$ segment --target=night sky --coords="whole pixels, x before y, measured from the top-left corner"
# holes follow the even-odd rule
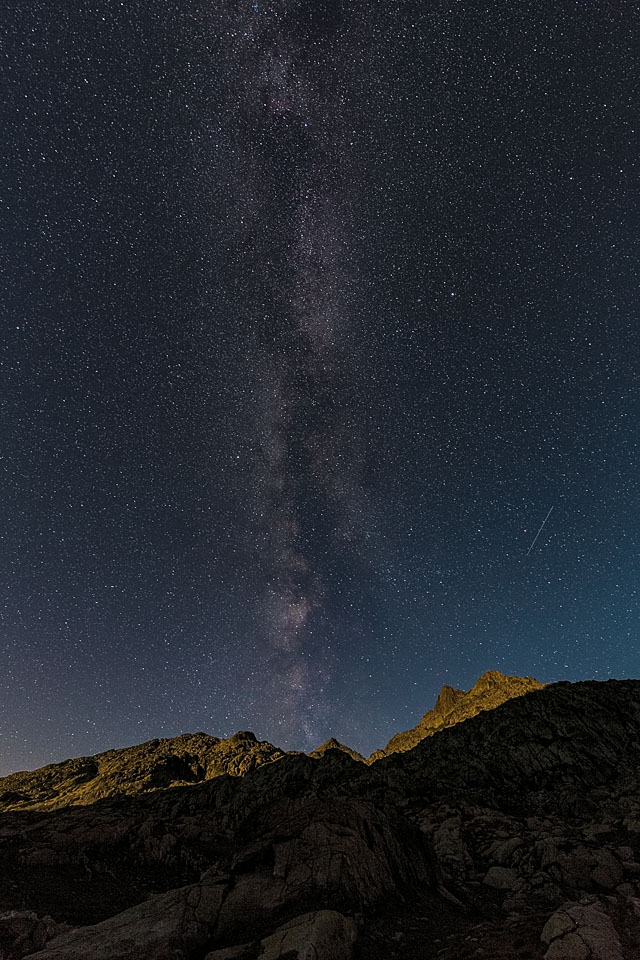
[[[0,773],[188,731],[227,735],[244,728],[285,748],[309,749],[332,735],[367,754],[419,719],[445,682],[467,689],[486,668],[549,680],[640,676],[638,612],[640,378],[639,261],[640,34],[636,4],[620,0],[393,0],[387,3],[327,0],[7,0],[0,23],[3,84],[0,404]]]

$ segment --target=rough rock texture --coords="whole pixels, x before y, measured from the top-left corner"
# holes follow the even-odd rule
[[[255,960],[262,958],[335,960],[493,960],[631,960],[640,954],[640,681],[609,681],[605,683],[555,684],[425,738],[415,749],[366,765],[339,749],[328,749],[318,758],[297,754],[257,766],[244,777],[230,776],[55,810],[12,810],[0,818],[0,958],[59,960],[135,958],[141,960]]]
[[[209,925],[216,922],[226,888],[221,883],[209,882],[172,890],[152,898],[94,926],[81,927],[54,938],[41,951],[28,955],[43,960],[81,960],[86,957],[95,960],[161,960],[186,956],[209,939]]]
[[[358,752],[343,744],[334,738],[331,738],[314,750],[308,753],[308,756],[318,758],[323,757],[327,750],[333,749],[342,751],[348,754],[351,758],[360,762],[366,762],[365,758],[360,754]]]
[[[0,779],[0,810],[13,810],[29,808],[45,808],[52,809],[74,805],[86,805],[108,796],[129,795],[179,784],[200,782],[225,774],[241,776],[263,763],[281,758],[285,753],[267,742],[258,742],[252,732],[242,731],[227,739],[216,738],[203,733],[185,734],[175,738],[154,740],[132,747],[107,751],[95,756],[69,760],[31,772],[19,772]]]
[[[545,954],[545,960],[623,960],[622,946],[614,925],[611,919],[598,903],[585,898],[582,902],[564,904],[546,923],[541,935],[542,941],[549,946]]]
[[[378,904],[386,897],[394,899],[415,888],[435,888],[435,874],[426,857],[424,840],[418,829],[391,809],[387,812],[362,800],[339,798],[331,800],[284,800],[271,805],[239,834],[239,851],[226,863],[228,873],[214,868],[206,871],[198,882],[160,893],[99,923],[74,929],[50,941],[42,950],[32,955],[40,960],[78,960],[89,956],[98,960],[158,960],[165,957],[188,957],[203,945],[229,944],[264,941],[264,950],[276,957],[277,938],[266,941],[275,924],[299,916],[312,905],[332,908],[326,916],[319,915],[286,927],[286,940],[300,945],[300,956],[315,956],[303,947],[304,937],[328,958],[348,956],[355,933],[353,915]],[[350,917],[334,923],[330,915],[337,908],[350,911]]]
[[[542,684],[530,677],[523,678],[504,675],[498,671],[486,671],[468,693],[447,685],[443,686],[434,708],[426,713],[414,728],[396,734],[382,751],[376,751],[371,758],[373,760],[396,753],[410,750],[425,738],[444,728],[461,722],[475,716],[481,711],[492,710],[506,701],[543,688]]]
[[[40,917],[32,911],[19,911],[13,910],[0,915],[0,957],[9,960],[15,960],[38,950],[54,937],[66,931],[67,927],[63,924],[56,924],[50,916]]]
[[[276,933],[262,941],[260,955],[261,960],[283,960],[287,958],[301,960],[349,960],[352,954],[357,932],[355,921],[335,911],[320,911],[304,915],[279,928]]]
[[[260,960],[350,960],[357,935],[357,926],[354,920],[335,911],[321,910],[302,915],[278,928],[274,933],[260,942],[246,943],[209,952],[203,960],[252,960],[259,956]]]
[[[620,776],[622,767],[631,770],[640,757],[640,742],[636,739],[640,719],[640,704],[637,699],[638,681],[606,681],[608,682],[559,683],[521,698],[508,700],[498,708],[446,731],[446,735],[426,739],[410,752],[384,759],[375,766],[401,770],[411,779],[417,778],[416,789],[431,795],[459,793],[468,798],[474,795],[483,800],[489,798],[498,805],[517,804],[523,794],[549,793],[549,801],[568,811],[587,810],[585,801],[575,789],[607,784]]]

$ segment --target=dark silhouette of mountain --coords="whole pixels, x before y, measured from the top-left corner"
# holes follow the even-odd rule
[[[243,733],[236,741],[248,756],[267,758],[239,776],[228,773],[208,778],[188,764],[168,773],[160,789],[150,789],[147,763],[130,796],[124,790],[93,803],[50,809],[12,809],[0,815],[0,959],[61,960],[366,960],[468,960],[520,958],[555,960],[630,960],[640,954],[640,680],[553,684],[511,699],[424,738],[413,748],[365,764],[329,740],[318,756],[283,754]],[[446,687],[434,711],[448,717],[468,694]],[[212,751],[232,742],[206,738]],[[182,757],[196,753],[184,740]],[[185,783],[187,769],[199,780]],[[141,756],[155,752],[145,743]]]

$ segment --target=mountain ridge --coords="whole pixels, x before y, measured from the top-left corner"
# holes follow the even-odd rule
[[[486,670],[476,681],[472,688],[466,691],[446,685],[442,687],[433,709],[427,711],[414,727],[394,735],[383,749],[373,752],[368,760],[371,762],[394,753],[410,750],[426,737],[431,736],[444,728],[467,720],[484,710],[494,709],[506,701],[544,688],[545,685],[530,677],[520,677],[504,674],[496,670]]]
[[[4,960],[239,960],[415,960],[631,960],[640,954],[640,680],[551,684],[427,736],[414,747],[365,764],[330,742],[319,758],[295,752],[251,767],[243,776],[224,774],[203,781],[121,796],[106,796],[87,806],[14,810],[0,814],[0,957]],[[241,730],[237,744],[250,756],[258,740]],[[442,711],[461,699],[445,691]]]
[[[155,738],[133,746],[109,749],[92,756],[73,758],[30,771],[20,771],[0,778],[0,811],[27,808],[57,809],[69,805],[88,805],[111,795],[134,795],[152,790],[202,782],[222,775],[243,776],[256,767],[283,758],[287,753],[268,741],[259,741],[253,732],[244,730],[224,739],[205,733],[184,733],[172,738]],[[446,685],[442,687],[433,709],[426,712],[415,728],[394,735],[384,749],[376,751],[368,758],[332,737],[306,754],[317,759],[332,749],[342,751],[358,762],[369,764],[397,752],[409,750],[423,739],[448,726],[465,721],[484,709],[494,709],[506,700],[544,687],[535,680],[505,675],[490,669],[480,676],[468,693]]]
[[[154,739],[128,747],[110,749],[89,757],[72,758],[31,771],[20,771],[0,779],[0,810],[31,808],[55,809],[76,804],[86,805],[113,795],[132,795],[150,790],[200,782],[225,774],[240,776],[257,766],[283,757],[285,752],[265,741],[259,741],[251,731],[239,731],[227,739],[203,733],[181,734],[172,738]]]

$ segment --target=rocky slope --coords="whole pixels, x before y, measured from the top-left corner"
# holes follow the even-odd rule
[[[130,795],[180,784],[196,783],[225,774],[241,776],[260,765],[284,757],[284,752],[266,742],[258,742],[253,733],[242,731],[227,739],[220,739],[203,733],[185,734],[174,738],[152,740],[136,746],[106,751],[95,756],[72,759],[31,772],[19,772],[0,779],[0,810],[35,808],[53,809],[73,805],[85,805],[110,796]]]
[[[0,816],[0,958],[28,957],[32,960],[327,960],[470,960],[520,958],[555,960],[632,960],[640,955],[640,680],[555,685],[510,701],[422,740],[412,751],[393,754],[367,766],[339,749],[327,749],[320,758],[292,754],[258,766],[242,777],[225,775],[194,784],[104,799],[90,805],[54,810],[13,810]]]
[[[494,709],[506,701],[523,695],[529,692],[542,689],[543,685],[533,678],[508,676],[494,670],[485,672],[477,681],[471,690],[466,692],[447,685],[443,686],[434,708],[426,713],[415,727],[394,735],[384,749],[371,755],[370,761],[399,752],[410,750],[422,740],[445,728],[469,719],[482,711]]]
[[[327,750],[339,750],[349,755],[351,758],[360,762],[367,762],[361,754],[340,742],[334,738],[331,738],[307,755],[316,758],[323,757]]]
[[[19,772],[0,779],[0,811],[31,808],[55,809],[72,805],[85,805],[110,796],[131,795],[161,788],[197,783],[223,775],[242,776],[259,765],[281,759],[285,752],[265,741],[258,741],[252,732],[243,731],[223,740],[203,733],[187,734],[172,738],[152,740],[132,747],[110,750],[95,756],[72,759],[30,772]],[[356,751],[332,738],[310,753],[312,757],[321,758],[327,750],[337,749],[362,762],[371,762],[383,756],[410,748],[439,729],[463,721],[483,710],[492,709],[507,700],[543,686],[529,678],[506,677],[495,670],[483,674],[469,693],[443,686],[434,710],[429,711],[415,728],[395,736],[383,751],[376,751],[368,761]]]

